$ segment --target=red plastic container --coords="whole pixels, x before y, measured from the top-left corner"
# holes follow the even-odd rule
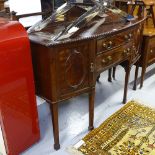
[[[0,126],[2,130],[6,151],[8,155],[17,155],[25,150],[40,139],[40,135],[38,119],[37,108],[36,103],[34,83],[32,65],[30,51],[30,45],[29,41],[28,36],[24,28],[19,22],[11,21],[7,21],[4,19],[0,18]]]

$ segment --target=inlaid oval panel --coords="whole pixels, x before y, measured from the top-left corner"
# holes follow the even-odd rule
[[[65,66],[66,64],[65,78],[68,85],[69,86],[73,88],[76,88],[81,85],[85,77],[85,73],[86,73],[85,69],[86,65],[85,66],[84,58],[83,54],[76,50],[72,50],[69,56],[66,61],[66,62]]]

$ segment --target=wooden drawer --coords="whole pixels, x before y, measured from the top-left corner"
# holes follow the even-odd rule
[[[154,38],[149,38],[149,40],[147,50],[147,63],[150,64],[154,62],[155,62],[155,38],[153,37]]]
[[[111,65],[121,62],[123,60],[127,59],[132,53],[132,44],[130,43],[126,44],[128,45],[122,46],[120,47],[110,51],[108,51],[97,56],[96,61],[96,71],[99,72],[107,69],[109,68],[113,66]]]
[[[135,37],[133,37],[134,35],[134,29],[130,29],[132,30],[128,30],[128,31],[117,34],[111,37],[108,37],[103,39],[97,40],[97,52],[98,54],[104,52],[105,52],[112,49],[120,46],[121,45],[130,41]]]

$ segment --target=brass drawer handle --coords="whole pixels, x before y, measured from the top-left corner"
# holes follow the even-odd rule
[[[130,40],[132,37],[132,33],[130,33],[129,36]]]
[[[128,35],[125,35],[125,39],[128,40],[129,39]]]
[[[112,43],[113,45],[112,41],[109,41],[108,45],[108,49],[112,48]]]
[[[105,64],[106,62],[106,60],[104,59],[102,59],[102,63]]]
[[[101,63],[102,61],[102,65],[103,64],[109,63],[113,60],[111,56],[109,56],[105,59],[102,59]]]
[[[90,63],[90,72],[94,72],[95,68],[94,67],[94,63]]]
[[[107,44],[105,43],[102,44],[103,48],[109,49],[112,48],[113,42],[111,41],[110,40]]]
[[[112,61],[112,57],[110,56],[108,56],[107,59],[107,61],[110,61],[108,62]]]
[[[153,50],[151,48],[150,53],[153,53]]]
[[[132,50],[129,48],[127,48],[127,51],[130,52]]]
[[[127,56],[131,53],[129,53],[130,49],[126,49],[128,50],[124,50],[123,53],[126,57]]]
[[[105,43],[102,44],[103,48],[107,48],[107,44]]]
[[[131,32],[130,34],[126,35],[125,36],[126,41],[130,41],[132,37],[132,36]]]

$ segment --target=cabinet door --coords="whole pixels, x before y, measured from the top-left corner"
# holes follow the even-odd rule
[[[145,43],[147,47],[146,52],[147,50],[147,61],[148,65],[150,65],[155,62],[155,44],[154,44],[155,42],[155,38],[154,37],[150,38],[152,37],[147,37],[147,40],[146,38]]]
[[[91,58],[92,52],[94,52],[93,48],[91,49],[92,46],[87,43],[79,43],[81,44],[66,45],[65,47],[59,48],[59,50],[57,52],[57,62],[56,60],[57,66],[57,73],[58,77],[57,82],[59,90],[59,94],[62,95],[68,94],[78,90],[88,89],[90,82],[90,67],[92,67],[93,63],[91,62]]]

